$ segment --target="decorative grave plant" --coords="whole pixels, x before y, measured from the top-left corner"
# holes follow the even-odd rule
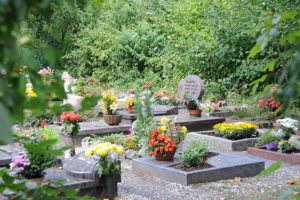
[[[189,110],[191,118],[192,117],[201,117],[201,113],[202,111],[196,99],[193,98],[189,93],[185,92],[184,97],[180,99],[185,107],[186,107],[188,111]]]
[[[102,109],[104,116],[104,121],[109,125],[117,125],[121,122],[122,118],[122,115],[119,115],[118,110],[118,109],[120,106],[117,102],[117,97],[114,95],[110,93],[106,93],[102,95],[103,99],[102,97],[103,102]]]
[[[233,140],[237,140],[241,139],[257,137],[258,135],[257,128],[259,128],[255,125],[251,123],[244,123],[234,124],[224,123],[220,123],[213,126],[214,129],[216,134],[227,139]]]
[[[124,104],[127,110],[131,113],[135,113],[134,105],[136,102],[137,101],[133,98],[126,98],[124,102]]]
[[[80,129],[79,120],[80,122],[80,117],[78,114],[74,113],[71,113],[65,112],[61,115],[60,119],[64,121],[64,127],[62,130],[62,132],[68,134],[66,135],[70,135],[72,139],[72,148],[70,154],[72,156],[76,155],[75,154],[75,149],[74,136],[78,135]]]
[[[155,130],[150,133],[151,137],[149,141],[149,154],[150,156],[154,155],[156,160],[173,160],[176,149],[179,147],[180,143],[184,140],[187,130],[188,129],[184,126],[181,127],[173,123],[177,120],[175,119],[168,119],[164,116],[161,120],[162,125],[160,126]]]
[[[122,146],[117,145],[107,142],[94,146],[96,147],[86,149],[85,154],[87,157],[91,157],[91,159],[93,159],[95,163],[95,167],[97,170],[100,179],[104,174],[105,180],[105,185],[107,194],[109,199],[114,199],[117,195],[117,188],[115,188],[115,174],[121,174],[121,164],[120,160],[121,158],[124,154],[124,150]]]

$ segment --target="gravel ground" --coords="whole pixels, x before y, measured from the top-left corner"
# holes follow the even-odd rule
[[[131,161],[126,159],[122,163],[122,181],[119,186],[119,195],[118,200],[203,200],[223,200],[232,199],[259,200],[278,199],[282,192],[289,189],[294,190],[288,199],[293,199],[298,194],[294,189],[299,188],[300,176],[300,165],[292,165],[285,163],[282,165],[280,169],[273,173],[259,178],[254,177],[248,178],[237,178],[230,180],[223,180],[215,182],[195,184],[188,186],[184,186],[179,184],[173,183],[156,178],[147,176],[137,176],[132,172]],[[274,161],[267,160],[253,156],[245,152],[233,152],[231,153],[266,161],[266,167],[269,167]],[[288,181],[297,181],[296,185],[291,186],[285,183]]]

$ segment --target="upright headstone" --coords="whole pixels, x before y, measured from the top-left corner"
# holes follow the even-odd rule
[[[194,75],[188,75],[188,76],[181,80],[178,85],[178,91],[179,95],[183,96],[185,92],[186,91],[192,95],[195,99],[201,101],[205,91],[203,79],[202,81],[198,76]]]

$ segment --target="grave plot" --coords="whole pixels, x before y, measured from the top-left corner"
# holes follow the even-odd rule
[[[300,151],[293,153],[282,153],[274,151],[268,150],[264,147],[251,147],[253,148],[248,148],[248,152],[253,155],[267,159],[274,160],[282,160],[285,162],[293,164],[300,164]]]
[[[91,122],[81,122],[79,123],[80,127],[79,134],[73,137],[73,139],[70,135],[62,134],[61,132],[61,128],[62,130],[63,126],[55,126],[56,130],[60,133],[60,139],[62,143],[68,146],[68,145],[72,145],[72,138],[76,147],[79,147],[83,138],[90,136],[93,134],[100,136],[109,135],[113,133],[128,133],[130,128],[131,128],[131,125],[120,123],[122,124],[111,126],[107,125],[105,122],[101,121],[95,121]]]
[[[146,175],[155,177],[172,182],[175,182],[183,185],[187,185],[205,182],[218,181],[218,180],[231,179],[237,177],[249,177],[254,176],[260,173],[265,167],[265,162],[252,159],[229,154],[227,153],[213,152],[219,154],[210,158],[206,161],[210,165],[210,168],[196,170],[194,171],[185,171],[172,167],[179,162],[165,161],[158,161],[153,158],[147,157],[139,158],[132,161],[133,172],[138,175],[142,176]]]
[[[259,138],[260,137],[253,138],[249,138],[237,140],[230,140],[225,138],[219,137],[214,136],[214,131],[203,131],[199,132],[189,132],[186,137],[185,142],[188,143],[192,140],[199,139],[201,139],[206,142],[209,148],[212,149],[228,152],[229,151],[244,151],[248,149],[248,147],[252,147],[258,142]]]
[[[200,131],[211,130],[214,125],[225,121],[225,118],[215,117],[208,116],[194,117],[190,117],[186,115],[172,115],[168,116],[165,117],[172,119],[173,119],[176,117],[177,117],[177,121],[174,123],[180,126],[186,126],[189,132],[196,131]],[[159,117],[154,117],[155,120],[158,124],[164,116],[157,116]]]

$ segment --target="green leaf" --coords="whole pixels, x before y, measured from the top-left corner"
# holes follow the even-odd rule
[[[66,111],[68,111],[72,110],[72,106],[69,104],[65,104],[63,105],[62,106],[60,102],[57,102],[53,104],[52,105],[50,108],[51,113],[55,115],[59,115]]]
[[[275,59],[273,59],[269,62],[268,62],[264,69],[264,71],[268,71],[266,70],[273,71],[274,69],[275,63]]]
[[[296,44],[300,36],[300,30],[295,31],[291,32],[290,32],[282,37],[281,39],[280,37],[280,44],[283,45],[288,41],[292,44]]]
[[[283,162],[282,160],[278,160],[277,162],[273,164],[268,168],[264,170],[257,176],[258,178],[267,174],[269,174],[279,169]]]
[[[293,11],[291,12],[285,12],[281,14],[281,19],[282,21],[288,19],[292,19],[299,13],[297,11]]]
[[[11,142],[12,127],[11,116],[9,112],[5,106],[0,101],[0,125],[1,129],[0,140],[0,145],[3,145],[8,143]]]
[[[260,45],[255,45],[251,50],[249,55],[248,55],[247,59],[254,57],[256,55],[258,55],[256,54],[260,52]]]
[[[63,84],[64,85],[63,81],[57,78],[56,80],[55,78],[56,81],[50,85],[51,90],[58,96],[56,97],[58,97],[62,99],[66,99],[66,96],[67,98],[64,88]]]

